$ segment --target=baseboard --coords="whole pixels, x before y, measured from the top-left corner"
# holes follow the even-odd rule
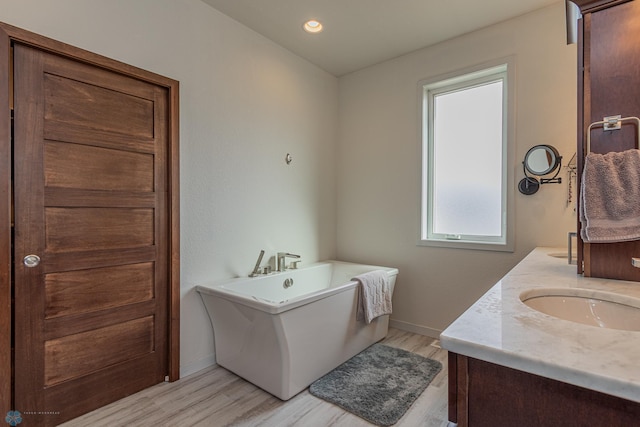
[[[201,370],[217,365],[216,363],[215,354],[207,357],[180,367],[180,378],[183,378],[187,376],[195,373]]]
[[[389,326],[397,329],[422,335],[430,337],[438,340],[442,331],[414,324],[407,322],[391,319],[389,320]]]

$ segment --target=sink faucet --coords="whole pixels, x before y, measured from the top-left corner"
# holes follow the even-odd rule
[[[293,254],[284,252],[278,252],[277,255],[277,271],[281,272],[286,270],[286,258],[294,258],[299,259],[300,255]]]

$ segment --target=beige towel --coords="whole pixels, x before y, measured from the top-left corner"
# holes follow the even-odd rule
[[[387,272],[383,270],[376,270],[356,276],[352,279],[360,282],[358,296],[357,313],[356,320],[365,320],[367,324],[377,317],[392,313],[391,288]]]
[[[636,240],[640,239],[640,150],[633,149],[622,152],[612,152],[605,154],[599,154],[589,153],[585,160],[580,192],[580,217],[582,226],[581,236],[585,242],[606,243]]]

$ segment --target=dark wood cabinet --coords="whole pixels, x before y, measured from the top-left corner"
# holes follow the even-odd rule
[[[579,29],[578,63],[578,170],[583,171],[588,128],[593,123],[601,121],[606,117],[619,115],[623,117],[640,116],[640,98],[638,90],[640,83],[640,1],[576,1],[582,13]],[[640,257],[640,241],[613,243],[587,243],[578,239],[578,272],[588,277],[597,277],[624,280],[640,281],[640,269],[631,266],[631,257]],[[602,154],[614,151],[623,151],[638,147],[638,126],[634,121],[623,122],[620,130],[604,131],[603,125],[596,125],[589,133],[592,152]],[[581,174],[578,174],[578,189],[581,182]],[[578,220],[578,230],[582,226]]]
[[[637,425],[640,418],[640,403],[635,402],[521,371],[450,352],[448,361],[449,383],[449,420],[461,427],[484,427],[507,426],[530,427],[552,426],[575,427],[625,427]]]
[[[593,12],[603,8],[607,8],[612,6],[630,1],[631,0],[570,0],[578,6],[583,14],[589,12]]]

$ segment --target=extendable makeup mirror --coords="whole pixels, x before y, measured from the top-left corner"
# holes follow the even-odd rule
[[[523,169],[525,177],[518,183],[518,188],[521,193],[527,195],[531,195],[537,192],[541,184],[556,183],[561,183],[561,178],[557,177],[561,169],[561,163],[562,157],[554,147],[549,145],[537,145],[528,150],[523,161]],[[548,175],[555,172],[552,178],[543,178],[543,176]]]

